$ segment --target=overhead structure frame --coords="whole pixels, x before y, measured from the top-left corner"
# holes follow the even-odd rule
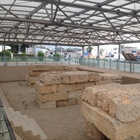
[[[17,43],[44,44],[58,45],[79,46],[103,45],[104,44],[120,44],[136,42],[140,42],[140,0],[68,0],[70,1],[62,0],[0,0],[0,43],[6,42]]]

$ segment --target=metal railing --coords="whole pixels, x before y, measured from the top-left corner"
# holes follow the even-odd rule
[[[75,57],[67,58],[62,57],[58,58],[40,57],[31,57],[27,56],[23,57],[18,56],[11,58],[7,57],[3,58],[2,56],[0,59],[0,66],[21,66],[25,65],[27,66],[31,64],[56,64],[73,65],[82,65],[94,67],[108,69],[118,70],[125,71],[129,72],[130,70],[130,62],[125,60],[122,61],[122,60],[103,59],[87,58],[82,57],[82,58]],[[132,62],[132,71],[130,72],[140,72],[140,61],[136,61]]]
[[[11,126],[9,122],[8,118],[5,112],[2,101],[1,100],[0,98],[0,140],[16,140],[16,139]]]

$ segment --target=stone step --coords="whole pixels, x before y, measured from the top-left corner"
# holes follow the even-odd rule
[[[32,139],[34,136],[33,136],[31,128],[30,128],[28,123],[26,123],[22,116],[24,116],[19,112],[21,111],[15,111],[16,117],[19,121],[20,120],[22,128],[21,134],[26,138]]]
[[[33,126],[36,130],[36,133],[37,131],[40,135],[40,140],[47,140],[47,136],[46,135],[38,125],[34,119],[32,119],[32,126],[33,124],[32,128]]]
[[[24,120],[28,125],[28,128],[29,126],[32,131],[32,135],[33,135],[32,139],[35,140],[42,140],[40,139],[40,135],[36,130],[36,129],[33,125],[34,121],[33,123],[32,120],[34,118],[28,118],[27,115],[23,115],[22,117]]]
[[[22,132],[22,127],[21,122],[17,116],[16,115],[14,110],[12,110],[14,109],[10,107],[8,108],[7,109],[8,117],[11,124],[17,131],[18,129],[18,132]]]
[[[20,111],[14,111],[12,107],[8,107],[6,110],[7,115],[10,122],[15,129],[24,137],[28,140],[47,140],[47,136],[46,135],[41,129],[38,125],[33,118],[28,118],[27,115],[22,115]]]

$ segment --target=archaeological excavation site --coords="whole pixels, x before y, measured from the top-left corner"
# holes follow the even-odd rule
[[[16,140],[140,140],[140,102],[139,104],[140,96],[140,77],[138,74],[115,71],[83,66],[73,66],[54,64],[33,64],[28,66],[13,66],[1,67],[0,72],[0,92],[1,112],[4,112],[8,120],[10,128],[13,133]]]
[[[0,0],[0,140],[140,140],[140,0]]]

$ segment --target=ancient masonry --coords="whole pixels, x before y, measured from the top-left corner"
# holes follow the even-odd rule
[[[82,115],[85,117],[86,121],[86,133],[88,140],[102,140],[107,138],[111,140],[140,140],[140,101],[140,84],[127,85],[115,84],[107,84],[109,85],[99,86],[89,87],[85,89],[82,95],[82,103],[81,107]]]
[[[81,96],[84,89],[89,86],[102,85],[114,82],[121,83],[122,83],[122,77],[117,75],[105,74],[101,74],[93,72],[81,71],[70,71],[68,72],[50,72],[44,73],[40,75],[40,80],[39,80],[35,83],[35,87],[37,91],[37,103],[39,104],[40,108],[52,108],[64,106],[73,105],[81,103]]]
[[[56,72],[60,71],[58,72],[72,71],[76,71],[77,69],[77,67],[68,66],[64,65],[52,65],[54,64],[41,65],[37,64],[39,65],[33,64],[35,65],[30,65],[28,66],[29,72],[29,73],[26,77],[27,82],[28,80],[28,85],[34,85],[37,80],[39,80],[39,75],[44,72]]]

